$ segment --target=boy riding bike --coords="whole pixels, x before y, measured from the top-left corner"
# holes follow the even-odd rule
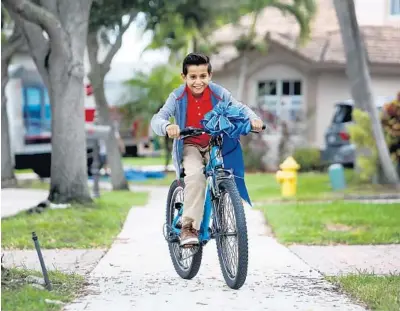
[[[202,128],[200,122],[208,112],[221,102],[229,102],[243,110],[244,114],[250,120],[252,130],[259,132],[263,126],[263,122],[250,108],[235,100],[227,90],[218,84],[211,82],[212,68],[208,57],[201,54],[191,53],[183,60],[182,77],[185,83],[171,93],[163,107],[153,117],[151,121],[151,127],[156,134],[160,136],[167,135],[174,140],[172,155],[178,179],[181,173],[182,165],[184,172],[184,206],[182,218],[182,227],[180,239],[181,246],[188,247],[199,244],[198,233],[203,215],[206,181],[203,171],[208,157],[208,146],[210,138],[208,134],[187,138],[182,142],[179,138],[181,128],[188,127]],[[169,118],[174,117],[176,124],[170,124]]]

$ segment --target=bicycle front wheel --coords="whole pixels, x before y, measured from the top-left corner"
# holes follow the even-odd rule
[[[247,276],[248,264],[248,241],[246,220],[242,200],[233,179],[227,179],[220,182],[221,196],[215,210],[216,214],[217,227],[216,242],[220,266],[226,283],[231,289],[238,289],[243,286]]]

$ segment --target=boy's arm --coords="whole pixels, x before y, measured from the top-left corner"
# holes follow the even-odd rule
[[[174,116],[175,112],[175,106],[176,100],[175,96],[171,93],[170,95],[163,106],[158,113],[157,113],[152,117],[151,122],[151,127],[156,134],[160,136],[166,136],[166,127],[171,124],[169,120],[171,116]]]

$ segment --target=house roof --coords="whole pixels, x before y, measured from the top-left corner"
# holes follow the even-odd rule
[[[263,10],[256,26],[257,36],[261,39],[266,39],[296,53],[314,63],[322,63],[345,64],[345,56],[341,36],[335,11],[332,0],[318,0],[319,4],[317,13],[311,24],[312,35],[308,42],[303,46],[297,46],[296,41],[299,31],[299,27],[294,18],[290,16],[283,16],[280,12],[273,8],[267,8]],[[393,26],[360,26],[360,30],[364,38],[370,62],[378,64],[400,64],[400,50],[398,47],[400,43],[400,28]],[[251,15],[244,15],[240,21],[241,29],[230,24],[224,26],[213,33],[210,39],[223,45],[218,54],[212,55],[211,60],[215,71],[219,71],[227,64],[238,57],[238,53],[232,43],[247,29],[251,21]]]

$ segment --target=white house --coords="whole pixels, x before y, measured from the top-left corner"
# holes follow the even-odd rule
[[[337,19],[332,0],[318,0],[318,12],[312,24],[311,38],[305,46],[298,48],[294,43],[298,30],[298,26],[293,18],[281,14],[275,9],[269,8],[265,9],[258,21],[256,28],[258,35],[268,41],[269,45],[268,53],[253,52],[250,56],[244,94],[242,100],[250,106],[262,105],[263,110],[279,115],[283,102],[288,103],[293,120],[302,111],[307,117],[307,143],[318,148],[324,148],[324,133],[332,118],[335,102],[350,98],[350,90],[345,70],[345,58]],[[367,48],[374,96],[394,96],[400,89],[400,0],[355,0],[357,17]],[[213,80],[225,86],[235,95],[237,91],[240,63],[239,55],[231,44],[241,33],[231,25],[226,25],[215,32],[211,38],[216,41],[228,43],[219,53],[211,57],[214,70]],[[241,25],[248,26],[251,21],[250,15],[241,18]]]

